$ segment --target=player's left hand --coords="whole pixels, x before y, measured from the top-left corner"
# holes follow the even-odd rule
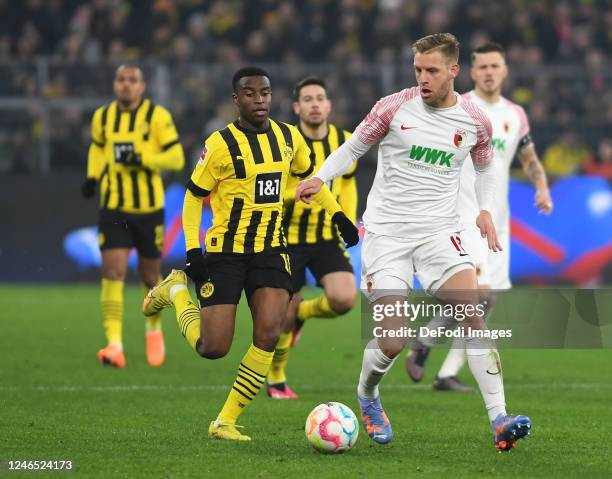
[[[486,210],[482,210],[478,216],[476,220],[476,224],[480,231],[482,237],[487,239],[489,249],[495,252],[502,251],[502,248],[498,238],[496,230],[492,220],[491,213]]]
[[[340,233],[347,247],[351,247],[355,245],[359,242],[359,231],[357,228],[352,222],[344,213],[339,211],[332,216],[332,222],[337,226]]]
[[[534,206],[538,209],[540,214],[550,215],[553,210],[553,202],[548,188],[543,189],[539,189],[536,191],[535,198]]]
[[[318,193],[323,185],[322,180],[316,177],[313,177],[306,180],[301,181],[298,185],[296,191],[296,200],[306,202],[304,203],[310,204],[313,196]]]

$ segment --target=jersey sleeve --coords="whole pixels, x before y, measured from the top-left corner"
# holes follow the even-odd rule
[[[105,143],[105,137],[103,129],[102,120],[103,108],[96,110],[92,118],[91,129],[91,139],[94,144],[100,147],[104,147]]]
[[[105,165],[104,149],[105,143],[102,121],[102,113],[104,108],[99,108],[94,114],[92,118],[91,129],[91,133],[92,141],[88,152],[87,171],[86,178],[99,180]]]
[[[519,119],[519,137],[518,148],[519,150],[533,142],[530,132],[530,127],[527,115],[523,107],[519,105],[514,105]]]
[[[463,108],[473,120],[476,130],[476,141],[470,152],[473,163],[476,170],[480,171],[487,168],[491,165],[493,159],[492,140],[492,127],[490,119],[473,103],[469,101],[462,101]]]
[[[379,143],[387,134],[392,120],[399,108],[407,101],[415,97],[418,93],[418,87],[412,87],[382,98],[374,106],[358,126],[355,131],[356,136],[363,144],[372,145]]]
[[[171,115],[168,110],[158,105],[156,108],[155,117],[152,126],[153,130],[153,134],[156,138],[162,150],[167,150],[179,142],[179,136]]]
[[[215,188],[221,177],[222,167],[222,156],[221,146],[216,143],[212,135],[205,143],[203,150],[187,185],[187,187],[195,196],[202,197],[207,196]]]
[[[315,158],[314,153],[310,149],[301,133],[296,128],[291,126],[290,129],[292,136],[294,147],[294,156],[291,165],[290,172],[301,179],[309,177],[313,173],[315,166]]]

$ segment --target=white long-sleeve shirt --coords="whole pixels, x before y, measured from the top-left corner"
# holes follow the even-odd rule
[[[444,231],[462,229],[457,213],[457,202],[461,167],[467,156],[471,155],[476,173],[475,188],[480,210],[492,210],[495,178],[491,164],[493,157],[491,146],[491,124],[487,117],[475,104],[455,93],[457,103],[450,108],[434,108],[425,104],[420,96],[418,87],[412,87],[380,99],[357,128],[352,137],[330,155],[315,176],[326,182],[343,173],[373,145],[379,144],[377,171],[368,197],[364,220],[365,230],[384,235],[418,239]]]

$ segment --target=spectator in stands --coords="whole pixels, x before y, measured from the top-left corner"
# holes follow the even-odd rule
[[[546,150],[543,157],[543,164],[548,174],[553,177],[560,177],[570,175],[578,172],[589,160],[591,156],[590,150],[582,144],[575,130],[571,129],[566,129],[557,141],[549,146]]]

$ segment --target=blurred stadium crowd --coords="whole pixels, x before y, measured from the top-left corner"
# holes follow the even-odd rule
[[[612,91],[609,87],[612,76],[612,6],[605,0],[547,1],[434,0],[426,1],[377,0],[270,0],[248,1],[216,0],[25,0],[19,2],[0,0],[0,172],[40,172],[40,156],[46,156],[47,168],[84,168],[89,136],[89,118],[94,108],[111,97],[113,72],[118,63],[129,60],[143,65],[152,98],[171,109],[188,155],[196,159],[203,137],[232,120],[235,114],[230,98],[230,77],[237,66],[247,63],[266,66],[272,75],[276,118],[291,121],[291,85],[306,74],[317,73],[328,81],[335,109],[333,120],[351,130],[379,97],[413,83],[411,42],[425,34],[451,30],[462,42],[463,72],[456,86],[459,91],[469,90],[469,50],[490,39],[505,45],[512,72],[504,94],[526,107],[542,159],[551,177],[583,172],[612,178]]]

